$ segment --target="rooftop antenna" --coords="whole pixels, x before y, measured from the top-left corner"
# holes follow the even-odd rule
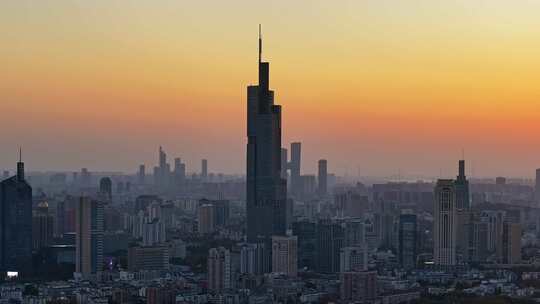
[[[259,63],[261,63],[262,59],[262,41],[261,28],[261,24],[259,24]]]
[[[22,162],[22,147],[19,147],[19,162]]]

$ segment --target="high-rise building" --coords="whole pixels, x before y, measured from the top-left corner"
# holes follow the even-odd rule
[[[214,223],[213,223],[215,227],[223,227],[227,225],[229,221],[230,213],[230,200],[216,200],[200,199],[199,202],[199,206],[208,205],[212,205],[214,210]]]
[[[201,179],[204,180],[202,181],[207,180],[208,176],[208,163],[207,159],[202,159],[201,162]]]
[[[281,273],[291,277],[296,277],[298,272],[297,261],[297,254],[298,240],[296,236],[274,236],[272,239],[272,273]]]
[[[12,271],[19,272],[19,275],[27,275],[31,270],[30,266],[32,259],[32,189],[25,179],[24,170],[24,164],[20,158],[17,167],[17,174],[0,182],[0,272]]]
[[[508,221],[503,222],[502,245],[502,251],[501,262],[504,264],[516,264],[521,262],[521,235],[522,231],[521,224]]]
[[[368,270],[368,252],[366,246],[353,246],[351,247],[345,247],[341,248],[340,255],[340,272],[364,271]]]
[[[165,270],[169,269],[169,256],[170,258],[169,249],[167,246],[133,246],[128,249],[128,270],[132,271],[147,270]]]
[[[49,214],[48,209],[48,203],[44,201],[39,204],[33,212],[32,223],[32,233],[33,249],[38,250],[45,247],[50,245],[53,241],[54,229],[54,220],[53,216]]]
[[[327,193],[327,160],[323,159],[322,159],[318,161],[318,194],[321,196],[325,196]]]
[[[281,148],[281,177],[286,180],[288,176],[287,169],[288,171],[288,150],[284,148]]]
[[[300,221],[292,223],[293,236],[294,235],[298,237],[298,268],[306,268],[313,271],[317,269],[317,260],[318,256],[317,252],[318,242],[317,223],[305,220]]]
[[[269,267],[267,259],[267,255],[266,251],[265,244],[259,243],[261,244],[246,244],[242,246],[240,254],[240,274],[250,274],[259,275],[270,272]]]
[[[182,183],[185,181],[186,173],[186,168],[185,163],[182,163],[181,158],[175,158],[175,162],[174,171],[175,182],[177,185]]]
[[[377,271],[364,271],[362,272],[345,272],[340,274],[341,290],[341,298],[344,303],[367,303],[371,300],[374,300],[377,296]]]
[[[246,186],[247,238],[249,243],[256,243],[265,242],[271,249],[271,236],[276,235],[285,235],[286,229],[286,181],[281,178],[281,106],[274,104],[274,93],[269,88],[269,63],[261,61],[262,40],[259,36],[259,84],[247,87],[247,135],[248,139],[247,148],[247,177]]]
[[[92,199],[88,197],[81,196],[76,204],[76,272],[79,277],[85,278],[92,277],[102,271],[103,264],[103,236],[104,212],[103,203]]]
[[[212,248],[209,251],[207,264],[208,270],[207,272],[208,276],[208,289],[215,293],[222,293],[228,289],[232,288],[231,271],[231,259],[229,250],[222,247]]]
[[[162,244],[166,241],[165,226],[163,222],[158,218],[154,218],[142,224],[142,244],[145,246],[152,246]]]
[[[143,184],[145,184],[146,170],[144,163],[139,166],[138,174],[137,179],[138,177],[138,183],[142,185]]]
[[[535,187],[535,199],[537,204],[540,205],[540,169],[538,169],[536,170]]]
[[[347,219],[344,224],[344,234],[345,232],[344,246],[348,247],[363,246],[366,244],[365,231],[365,227],[364,220],[360,218],[354,218],[352,219]]]
[[[466,177],[465,172],[465,160],[459,160],[459,174],[455,180],[456,200],[456,209],[469,209],[470,207],[469,183]]]
[[[456,199],[456,187],[453,180],[441,179],[437,181],[435,189],[434,220],[434,232],[433,236],[434,242],[434,263],[438,266],[444,267],[456,265],[456,236],[457,232]]]
[[[402,267],[406,269],[413,269],[416,267],[417,247],[417,218],[415,214],[401,214],[399,221],[399,247],[398,254],[399,262]]]
[[[215,229],[215,209],[214,205],[210,204],[206,204],[199,206],[198,213],[198,231],[201,235],[213,233]]]
[[[317,237],[317,241],[318,269],[319,272],[328,273],[336,273],[340,271],[340,254],[344,241],[344,229],[340,223],[329,220],[321,220],[318,222]]]
[[[112,182],[110,178],[108,177],[104,177],[100,179],[99,186],[99,192],[100,198],[101,198],[106,202],[111,202],[112,200]]]
[[[290,146],[291,153],[291,157],[289,165],[290,173],[290,179],[291,193],[294,195],[300,195],[302,187],[301,174],[301,142],[293,142]]]

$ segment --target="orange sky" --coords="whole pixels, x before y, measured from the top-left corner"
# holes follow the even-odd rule
[[[245,86],[256,81],[257,23],[263,23],[264,57],[271,62],[271,85],[284,111],[284,144],[299,140],[303,142],[305,173],[314,172],[316,159],[327,158],[331,172],[371,175],[415,174],[454,175],[462,147],[477,176],[499,175],[532,177],[534,168],[540,167],[540,88],[538,84],[540,67],[540,1],[491,1],[423,1],[200,1],[25,1],[5,0],[0,5],[0,140],[0,168],[13,168],[18,144],[22,144],[28,168],[37,170],[88,168],[92,170],[111,169],[133,171],[139,163],[155,164],[158,145],[163,145],[171,157],[180,156],[188,161],[188,171],[199,170],[199,158],[208,157],[211,170],[243,174],[245,161]]]

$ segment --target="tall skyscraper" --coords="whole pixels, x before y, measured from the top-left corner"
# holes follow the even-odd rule
[[[260,243],[258,244],[246,244],[242,246],[240,256],[240,274],[255,274],[260,275],[269,272],[266,250],[265,245]]]
[[[30,266],[32,259],[32,189],[25,179],[24,170],[24,164],[20,158],[17,164],[17,174],[0,182],[0,272],[13,271],[18,272],[23,275],[28,274],[31,270]]]
[[[536,171],[535,188],[535,199],[537,204],[540,205],[540,169],[537,169]]]
[[[322,159],[318,161],[318,194],[321,196],[325,196],[327,193],[327,160],[323,159]]]
[[[33,211],[32,226],[32,234],[33,248],[38,250],[51,244],[53,240],[54,228],[54,221],[53,216],[49,214],[48,208],[48,203],[44,201],[38,204],[37,208]]]
[[[456,209],[469,209],[470,207],[469,187],[469,183],[466,177],[465,172],[465,161],[460,159],[459,164],[459,174],[456,179],[455,183],[456,191]]]
[[[456,186],[453,180],[441,179],[437,181],[435,189],[434,222],[434,232],[433,236],[434,240],[434,263],[439,266],[446,267],[456,265],[456,236],[457,232],[456,191]]]
[[[229,250],[222,247],[212,248],[209,251],[207,264],[208,270],[207,269],[208,277],[208,289],[213,292],[217,293],[221,293],[226,290],[232,288],[231,275],[231,258]]]
[[[91,278],[103,269],[103,226],[104,220],[103,203],[84,196],[79,198],[76,209],[76,273],[83,278]]]
[[[207,159],[202,159],[201,162],[201,179],[203,180],[207,180],[208,174],[208,163]]]
[[[291,277],[296,277],[298,271],[297,258],[297,254],[298,240],[296,236],[274,236],[272,239],[272,272],[277,273],[281,273]]]
[[[213,233],[215,229],[215,209],[214,205],[210,204],[204,204],[199,206],[198,213],[198,233],[203,235]]]
[[[281,177],[286,180],[288,176],[287,172],[288,168],[288,150],[284,148],[282,148],[281,151]]]
[[[301,194],[302,185],[301,174],[301,142],[294,142],[290,144],[291,156],[289,167],[290,171],[290,179],[291,193],[295,195]]]
[[[262,48],[262,40],[259,32],[259,84],[247,87],[247,135],[248,139],[247,148],[247,181],[246,185],[247,233],[248,242],[253,243],[265,242],[271,249],[271,236],[276,235],[285,235],[286,229],[286,181],[281,178],[281,106],[274,104],[274,93],[269,88],[269,63],[261,60]]]
[[[175,182],[177,185],[182,183],[185,181],[186,173],[186,168],[185,163],[182,163],[181,158],[175,158],[174,172]]]
[[[399,248],[398,252],[399,262],[401,266],[406,269],[412,269],[416,267],[417,247],[417,218],[415,214],[401,214],[399,221]]]

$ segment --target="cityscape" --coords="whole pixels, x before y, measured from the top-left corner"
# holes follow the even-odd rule
[[[407,174],[397,167],[392,175],[364,175],[354,162],[348,168],[335,164],[348,161],[330,153],[323,144],[315,150],[307,149],[302,138],[288,142],[289,125],[284,119],[290,108],[277,97],[281,87],[273,85],[267,44],[280,45],[276,38],[266,39],[261,24],[248,30],[253,41],[241,43],[251,48],[252,58],[241,58],[251,64],[254,85],[243,85],[242,113],[221,118],[235,120],[246,115],[242,125],[241,146],[243,166],[230,170],[218,170],[228,158],[200,155],[186,159],[182,151],[158,144],[152,147],[153,161],[135,161],[129,170],[80,168],[76,170],[53,168],[35,170],[25,156],[42,153],[26,146],[2,147],[3,159],[12,159],[12,167],[2,168],[0,182],[0,303],[43,304],[124,304],[133,303],[166,304],[362,303],[370,304],[475,303],[540,303],[540,156],[530,162],[525,177],[476,175],[468,155],[468,145],[454,147],[456,158],[439,167]],[[212,150],[226,151],[223,146],[209,141]],[[218,128],[222,120],[200,121]],[[523,130],[533,142],[537,130]],[[451,173],[431,174],[446,167],[454,168]],[[328,127],[320,120],[319,129],[308,131],[317,133]],[[187,129],[174,131],[174,137],[183,136]],[[99,148],[106,150],[115,144],[104,142]],[[43,154],[47,153],[47,140],[43,140]],[[144,135],[134,130],[127,137]],[[395,150],[395,158],[401,158],[400,150]],[[13,129],[25,128],[22,122]]]

